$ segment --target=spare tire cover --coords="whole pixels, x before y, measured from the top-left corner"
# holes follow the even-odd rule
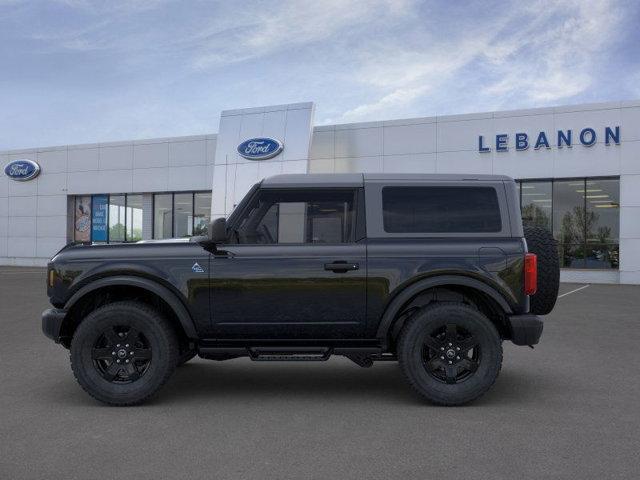
[[[530,299],[530,312],[539,315],[545,315],[551,312],[556,302],[558,293],[560,272],[557,242],[546,228],[531,226],[524,226],[524,233],[527,243],[528,251],[537,255],[537,292]]]

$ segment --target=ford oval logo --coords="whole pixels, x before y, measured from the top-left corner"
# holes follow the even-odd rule
[[[252,138],[241,143],[237,148],[238,153],[243,157],[250,160],[264,160],[277,156],[283,149],[283,144],[278,140],[270,138]]]
[[[20,181],[27,181],[37,177],[40,172],[40,165],[32,160],[24,159],[13,161],[6,165],[4,171],[7,176],[13,180]]]

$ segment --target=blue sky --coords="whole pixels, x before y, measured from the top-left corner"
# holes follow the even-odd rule
[[[50,0],[45,2],[0,0],[0,149],[209,133],[216,132],[221,109],[305,101],[316,101],[316,124],[364,121],[640,98],[640,1],[451,1],[385,0],[173,1],[169,0],[123,1]]]

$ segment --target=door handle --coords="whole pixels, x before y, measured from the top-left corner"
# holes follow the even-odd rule
[[[333,271],[337,273],[345,273],[348,271],[359,270],[359,263],[348,263],[345,261],[336,261],[332,263],[328,263],[324,264],[324,269],[329,271]]]

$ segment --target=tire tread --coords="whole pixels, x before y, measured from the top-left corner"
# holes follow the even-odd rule
[[[546,315],[552,311],[556,303],[559,287],[559,280],[560,270],[559,266],[558,245],[556,241],[548,230],[544,228],[532,226],[525,226],[524,232],[528,247],[530,252],[535,253],[537,257],[538,273],[538,288],[536,294],[530,297],[530,311],[535,314],[540,315]]]

